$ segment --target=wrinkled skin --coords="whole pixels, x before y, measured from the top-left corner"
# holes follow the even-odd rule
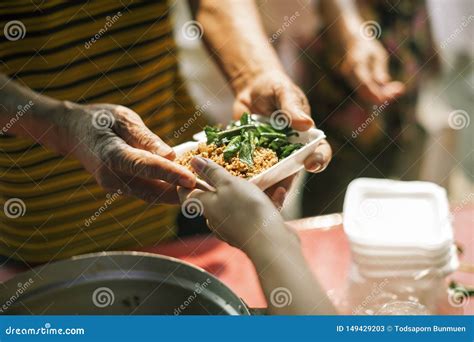
[[[131,110],[123,106],[108,104],[80,105],[67,103],[65,112],[60,114],[60,141],[65,141],[63,154],[71,154],[78,159],[88,172],[93,174],[99,185],[108,191],[116,191],[120,189],[124,194],[134,196],[151,203],[178,203],[176,185],[192,188],[195,184],[195,176],[188,170],[172,161],[175,157],[174,151],[157,136],[147,128],[139,116]]]
[[[255,113],[263,115],[270,116],[276,111],[281,111],[284,115],[288,116],[289,122],[294,129],[304,131],[314,127],[314,123],[310,115],[311,111],[306,97],[301,89],[284,73],[274,69],[273,71],[260,74],[248,82],[243,88],[236,92],[236,98],[233,106],[234,118],[239,118],[243,112]],[[332,155],[331,147],[324,139],[316,148],[314,152],[304,161],[305,169],[309,172],[320,172],[324,170],[330,162]],[[278,207],[282,206],[287,192],[291,185],[295,176],[291,176],[270,188],[266,191],[276,206]]]

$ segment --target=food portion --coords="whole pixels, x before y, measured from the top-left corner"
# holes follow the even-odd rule
[[[290,142],[288,138],[299,134],[288,127],[278,129],[274,128],[271,124],[259,121],[253,118],[248,113],[244,113],[240,120],[233,122],[224,129],[217,127],[206,127],[205,131],[207,139],[207,143],[200,143],[197,149],[186,153],[177,159],[177,163],[184,166],[193,171],[190,164],[191,160],[194,156],[201,156],[209,159],[222,166],[233,175],[245,178],[250,178],[264,171],[274,165],[280,160],[285,158],[303,146],[303,144]]]

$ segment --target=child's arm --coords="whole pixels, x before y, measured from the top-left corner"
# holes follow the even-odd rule
[[[192,165],[198,174],[207,182],[216,188],[216,192],[208,191],[194,190],[189,196],[202,202],[209,227],[215,232],[218,237],[245,252],[255,265],[261,284],[268,302],[270,314],[335,314],[336,311],[319,284],[314,278],[303,257],[297,235],[285,225],[278,211],[264,193],[254,185],[244,180],[232,176],[217,164],[202,158],[196,157],[192,160]]]

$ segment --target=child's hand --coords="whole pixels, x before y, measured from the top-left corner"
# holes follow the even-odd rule
[[[268,244],[271,235],[272,240],[280,234],[291,234],[284,224],[280,214],[267,196],[255,185],[242,179],[233,176],[224,169],[211,161],[200,157],[194,157],[191,164],[200,177],[215,188],[216,192],[210,191],[193,190],[187,198],[194,198],[204,209],[204,214],[207,219],[209,228],[225,241],[245,252],[253,251],[253,246]]]
[[[204,208],[204,214],[208,221],[208,225],[220,238],[243,251],[253,262],[268,303],[268,313],[273,314],[295,315],[310,314],[335,314],[335,310],[322,288],[314,278],[303,256],[297,236],[292,230],[286,227],[278,211],[267,196],[258,188],[250,182],[233,176],[221,167],[209,160],[198,157],[194,157],[191,164],[198,174],[209,184],[214,187],[216,191],[193,190],[188,196],[187,201],[199,201],[199,205]],[[288,297],[288,302],[281,305],[277,298],[282,293]]]

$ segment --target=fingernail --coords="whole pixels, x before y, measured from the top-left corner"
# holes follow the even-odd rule
[[[305,163],[305,167],[307,171],[315,173],[317,172],[321,172],[324,168],[324,157],[322,153],[318,152],[316,152],[313,157],[311,157],[308,161],[308,163]]]
[[[298,116],[303,119],[308,119],[309,117],[309,115],[303,111],[302,110],[298,110],[297,113]]]
[[[310,163],[305,163],[305,167],[306,171],[313,173],[319,172],[322,168],[323,166],[324,165],[315,161],[311,161]]]
[[[191,164],[194,169],[199,172],[199,171],[203,171],[207,165],[207,160],[199,156],[195,156],[191,161]]]
[[[175,153],[173,149],[169,146],[165,144],[155,143],[154,145],[154,149],[155,153],[164,157],[170,157],[175,155]]]
[[[315,173],[320,172],[324,169],[324,157],[322,153],[318,152],[316,152],[315,155],[314,164],[312,168],[311,172]]]
[[[316,152],[315,155],[315,159],[316,163],[321,164],[321,166],[324,162],[324,155],[322,153],[318,152]]]
[[[314,121],[312,119],[308,114],[301,110],[300,109],[297,113],[298,117],[301,121],[303,121],[309,125],[314,125]]]

